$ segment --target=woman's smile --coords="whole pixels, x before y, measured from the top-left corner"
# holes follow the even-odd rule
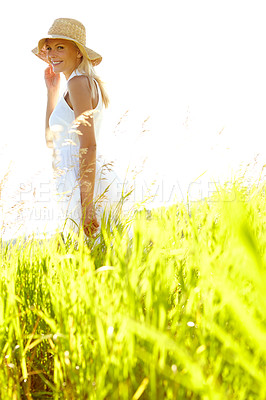
[[[63,62],[64,61],[57,61],[51,60],[51,63],[53,67],[55,67]]]

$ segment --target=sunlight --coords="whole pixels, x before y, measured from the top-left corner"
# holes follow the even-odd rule
[[[81,1],[71,17],[79,19],[87,26],[87,43],[103,55],[103,63],[96,69],[106,84],[112,102],[106,114],[99,145],[110,159],[116,159],[122,175],[129,169],[142,171],[138,183],[142,187],[148,187],[157,180],[167,186],[169,194],[178,183],[185,196],[189,187],[201,175],[199,183],[206,188],[210,182],[229,180],[242,164],[252,163],[256,157],[258,165],[254,172],[254,177],[264,163],[264,133],[266,126],[264,115],[266,104],[266,63],[263,51],[266,30],[259,1],[250,6],[241,2],[225,1],[219,5],[207,0],[199,3],[195,1],[186,2],[167,0],[162,9],[159,1],[139,1],[133,4],[116,0],[112,3],[102,0],[90,6],[90,13],[83,12],[88,9],[87,2]],[[45,148],[44,133],[44,123],[46,92],[43,77],[44,63],[31,54],[31,50],[53,20],[66,12],[69,2],[60,1],[43,8],[41,18],[32,18],[30,13],[22,23],[19,16],[24,8],[23,3],[17,3],[17,11],[14,15],[16,29],[10,35],[10,42],[23,32],[23,42],[16,49],[20,64],[12,63],[7,67],[2,65],[2,86],[5,94],[4,115],[2,121],[0,170],[3,177],[12,159],[11,193],[14,188],[30,180],[38,182],[39,176],[46,181],[51,177],[50,151]],[[91,12],[100,16],[101,24],[97,18],[90,18]],[[12,78],[12,91],[9,79],[5,79],[7,71]],[[35,2],[29,1],[29,7],[34,7]],[[9,50],[8,45],[4,43],[6,54]],[[62,91],[65,84],[62,78]]]

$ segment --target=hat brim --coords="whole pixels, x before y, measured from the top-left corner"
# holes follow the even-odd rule
[[[32,51],[35,55],[45,62],[49,63],[48,61],[46,52],[44,48],[45,42],[48,39],[62,39],[71,41],[75,43],[78,47],[84,56],[90,60],[93,66],[95,66],[99,64],[102,60],[102,56],[93,50],[88,48],[80,43],[76,41],[71,38],[65,36],[55,35],[48,35],[44,38],[40,39],[38,43],[38,47],[35,47]]]

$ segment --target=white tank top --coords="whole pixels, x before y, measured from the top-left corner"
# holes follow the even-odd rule
[[[66,101],[63,93],[49,119],[49,125],[53,135],[54,150],[53,153],[53,165],[55,172],[55,176],[57,179],[57,189],[60,193],[63,190],[70,192],[77,183],[80,174],[79,167],[79,151],[80,147],[79,134],[75,130],[73,123],[75,120],[75,114]],[[103,111],[103,104],[101,92],[97,81],[95,80],[98,92],[98,103],[96,107],[93,111],[94,130],[96,142],[98,141]],[[84,75],[78,71],[76,69],[70,76],[67,82],[75,76]]]
[[[74,142],[79,148],[79,140],[78,135],[70,128],[75,119],[74,111],[70,107],[66,101],[63,95],[59,100],[55,108],[50,117],[49,122],[49,126],[51,130],[55,133],[55,137],[54,142],[55,149],[60,149],[67,144]],[[96,107],[93,111],[93,118],[95,135],[96,143],[99,138],[100,127],[102,119],[103,103],[102,98],[101,91],[98,84],[96,80],[94,80],[96,84],[98,92],[98,103]],[[75,69],[70,76],[67,82],[75,76],[84,75]]]

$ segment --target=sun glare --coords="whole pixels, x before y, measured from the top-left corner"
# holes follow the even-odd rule
[[[205,197],[207,188],[214,182],[230,179],[243,164],[251,164],[256,158],[258,167],[254,171],[254,177],[264,163],[265,98],[266,86],[265,72],[266,62],[263,54],[265,30],[260,4],[256,2],[251,7],[246,3],[225,1],[219,4],[210,1],[196,2],[166,1],[162,10],[159,1],[138,1],[134,7],[119,0],[111,3],[103,0],[93,4],[94,15],[101,15],[101,21],[87,17],[88,3],[81,1],[73,16],[89,26],[87,37],[88,45],[99,50],[103,57],[103,63],[96,69],[104,81],[111,98],[111,104],[106,114],[99,146],[106,152],[107,157],[117,159],[120,168],[142,171],[138,183],[144,187],[154,184],[167,186],[168,195],[178,184],[185,196],[196,180]],[[30,52],[53,19],[61,15],[68,2],[60,1],[42,9],[42,20],[28,16],[22,27],[19,17],[23,4],[18,2],[16,27],[9,41],[14,41],[23,30],[24,39],[16,54],[21,62],[11,64],[2,71],[2,86],[5,97],[5,113],[2,124],[0,169],[2,178],[12,160],[13,186],[22,184],[34,175],[49,178],[51,173],[50,152],[45,148],[44,133],[44,121],[46,94],[43,78],[44,63],[35,57]],[[62,78],[61,91],[65,89],[65,82]],[[7,70],[12,81],[5,79]]]

